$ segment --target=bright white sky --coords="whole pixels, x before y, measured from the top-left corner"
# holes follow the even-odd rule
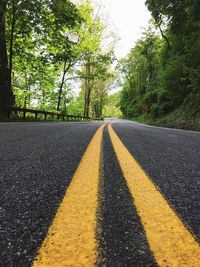
[[[145,28],[148,26],[148,22],[151,17],[150,14],[145,5],[145,0],[100,0],[105,7],[111,20],[115,26],[119,35],[120,39],[117,46],[115,53],[117,58],[125,57],[130,50],[130,49],[134,47],[135,42],[141,37],[143,29],[141,28]]]

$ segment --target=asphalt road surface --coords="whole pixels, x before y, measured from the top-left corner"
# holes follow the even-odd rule
[[[76,266],[109,266],[113,267],[124,266],[200,266],[200,133],[196,132],[154,127],[123,120],[108,119],[104,122],[78,123],[0,123],[0,266],[4,267],[43,266]]]

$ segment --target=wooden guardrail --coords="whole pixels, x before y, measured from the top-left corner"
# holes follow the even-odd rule
[[[16,115],[14,114],[22,113],[22,119],[24,119],[25,121],[27,113],[35,114],[34,115],[34,117],[36,121],[40,118],[38,118],[39,116],[37,115],[43,115],[43,119],[46,121],[47,120],[47,116],[51,116],[51,119],[54,120],[55,118],[59,120],[60,119],[62,119],[64,121],[78,121],[93,120],[98,121],[103,119],[98,118],[94,118],[81,116],[77,115],[71,115],[58,112],[52,112],[41,110],[28,109],[24,108],[16,107],[8,107],[5,109],[6,108],[2,109],[0,107],[0,112],[1,110],[5,113],[3,114],[7,113],[8,120],[9,119]]]

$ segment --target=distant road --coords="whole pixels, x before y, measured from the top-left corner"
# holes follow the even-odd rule
[[[43,266],[111,266],[115,267],[122,266],[200,266],[200,133],[196,132],[149,126],[124,120],[106,119],[106,122],[82,123],[0,123],[0,130],[0,266],[6,267]]]

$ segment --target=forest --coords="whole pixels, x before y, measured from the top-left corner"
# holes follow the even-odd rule
[[[172,126],[189,127],[196,124],[200,124],[200,51],[200,1],[196,0],[160,0],[156,1],[152,0],[147,0],[146,4],[152,16],[149,28],[144,31],[142,38],[139,39],[134,47],[125,58],[121,59],[118,64],[118,69],[122,79],[122,88],[120,102],[120,107],[124,117],[146,122],[162,124]]]
[[[92,1],[79,1],[77,5],[68,0],[1,0],[0,5],[0,42],[1,46],[0,53],[0,98],[1,116],[8,106],[12,106],[60,112],[86,116],[101,117],[110,86],[115,75],[111,67],[114,57],[113,51],[116,41],[116,36],[107,26],[108,22],[101,13],[101,6],[97,4],[93,5]],[[75,87],[80,87],[80,93],[78,96],[74,94]]]
[[[118,60],[117,65],[114,53],[118,39],[117,35],[109,23],[108,18],[100,3],[94,4],[92,0],[82,0],[74,2],[67,0],[1,0],[0,5],[0,108],[1,116],[5,115],[7,107],[31,108],[99,118],[106,116],[121,117],[153,123],[169,124],[200,123],[200,52],[200,0],[146,0],[146,5],[152,16],[149,26],[143,33],[126,57]],[[109,93],[114,83],[121,91],[113,94]],[[74,92],[78,89],[78,94]]]

